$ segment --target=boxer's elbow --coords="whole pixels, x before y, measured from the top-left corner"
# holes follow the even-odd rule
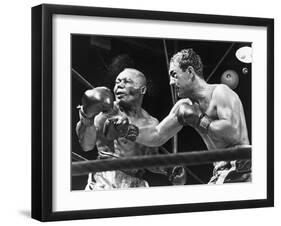
[[[233,133],[232,138],[235,143],[240,143],[241,141],[241,132],[240,127],[236,126],[238,127],[233,127]]]
[[[231,136],[234,141],[236,141],[240,140],[241,134],[239,121],[237,120],[233,120],[230,124],[230,126]]]
[[[156,136],[152,139],[151,144],[151,146],[154,147],[158,147],[162,145],[168,141],[162,137],[158,136]]]
[[[80,141],[80,145],[83,151],[87,152],[93,150],[95,145],[91,145],[81,142]]]

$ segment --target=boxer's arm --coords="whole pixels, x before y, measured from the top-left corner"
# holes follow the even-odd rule
[[[96,143],[97,133],[95,123],[96,119],[99,114],[104,114],[109,112],[113,110],[114,104],[113,102],[114,100],[113,94],[109,88],[105,87],[97,87],[92,89],[85,91],[83,95],[81,100],[82,104],[79,109],[79,116],[80,120],[77,124],[76,128],[76,132],[81,146],[84,151],[89,151],[93,149]]]
[[[240,102],[239,97],[231,90],[228,87],[222,86],[214,91],[213,98],[217,111],[218,120],[215,120],[210,123],[208,130],[209,134],[219,138],[228,140],[230,139],[235,142],[239,138],[240,132],[239,128],[240,118],[240,106],[239,108]]]
[[[147,126],[140,127],[139,130],[139,135],[137,138],[136,142],[143,144],[147,146],[156,147],[160,146],[167,142],[167,141],[178,133],[182,128],[182,126],[178,121],[177,115],[176,115],[178,108],[182,102],[186,101],[184,98],[176,103],[167,117],[162,120],[159,124],[151,124]]]
[[[84,124],[81,120],[77,123],[76,128],[76,133],[78,137],[80,145],[84,151],[88,151],[92,150],[95,146],[96,143],[97,133],[95,125],[93,123],[91,126]]]

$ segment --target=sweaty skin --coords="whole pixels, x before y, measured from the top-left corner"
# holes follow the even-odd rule
[[[117,103],[115,101],[114,106],[114,110],[110,114],[106,114],[102,113],[96,116],[94,126],[97,130],[97,135],[98,139],[96,141],[96,145],[100,155],[111,155],[115,157],[121,157],[138,156],[147,154],[151,154],[156,153],[157,149],[149,147],[143,145],[129,140],[125,138],[119,138],[116,140],[108,140],[104,137],[103,132],[103,126],[106,119],[110,117],[127,116],[130,123],[135,125],[139,127],[142,127],[147,124],[156,125],[158,124],[158,121],[147,113],[144,109],[141,109],[139,113],[133,117],[129,116],[125,113],[121,111]]]
[[[149,146],[160,146],[166,142],[178,132],[180,131],[182,127],[177,120],[177,111],[180,104],[184,102],[191,104],[195,101],[198,103],[202,112],[207,114],[213,120],[210,125],[207,134],[204,134],[197,130],[204,141],[208,149],[218,149],[238,145],[249,144],[247,129],[246,124],[243,107],[238,95],[227,86],[222,84],[209,84],[197,76],[193,67],[188,67],[184,72],[179,66],[178,62],[171,62],[169,71],[170,77],[170,85],[174,86],[177,96],[181,98],[174,106],[167,117],[162,120],[156,127],[151,126],[147,126],[140,129],[140,135],[136,141]]]
[[[124,138],[120,138],[113,140],[108,139],[104,136],[103,131],[104,124],[107,119],[113,117],[127,117],[130,123],[138,127],[142,127],[146,125],[150,125],[155,126],[159,123],[157,119],[151,116],[141,107],[146,88],[146,81],[144,75],[135,69],[126,69],[118,75],[115,82],[114,90],[115,100],[113,109],[109,112],[106,113],[102,112],[95,116],[93,125],[84,125],[80,120],[77,124],[76,129],[80,144],[84,151],[90,151],[96,146],[99,158],[114,158],[136,156],[151,155],[158,154],[158,148],[150,147],[144,145]],[[129,171],[119,171],[101,172],[94,175],[94,180],[98,183],[92,183],[92,174],[90,174],[90,179],[86,188],[93,187],[91,190],[99,189],[120,187],[144,187],[148,183],[143,180],[136,178],[135,175],[139,170],[131,170]],[[159,168],[149,168],[150,171],[166,175],[166,171]],[[133,177],[128,176],[133,174]]]
[[[208,89],[209,95],[207,99],[200,103],[200,110],[208,115],[212,120],[207,133],[205,134],[196,129],[204,141],[208,149],[216,149],[239,145],[249,144],[248,136],[244,112],[242,104],[237,94],[225,85],[209,85]],[[190,99],[186,98],[178,101],[174,106],[168,116],[161,121],[157,126],[148,126],[140,128],[140,135],[137,139],[137,142],[150,146],[158,146],[163,144],[166,142],[178,132],[182,129],[182,125],[179,124],[176,113],[179,105],[184,102],[191,103]]]
[[[212,93],[209,101],[204,102],[200,103],[200,108],[202,112],[204,112],[213,120],[210,125],[208,131],[206,135],[197,130],[203,139],[208,149],[216,149],[228,147],[232,147],[238,145],[248,145],[249,143],[248,135],[245,117],[243,107],[241,102],[237,94],[225,85],[219,84],[221,85],[210,85],[210,93]]]
[[[111,155],[114,157],[122,157],[143,155],[149,152],[153,153],[157,149],[147,147],[138,143],[122,138],[115,140],[109,140],[104,137],[103,130],[104,123],[107,118],[122,116],[126,116],[129,120],[129,122],[137,126],[142,127],[148,124],[151,125],[158,125],[158,120],[147,113],[141,106],[146,87],[146,82],[144,76],[136,70],[132,69],[126,69],[118,75],[115,82],[114,90],[115,98],[114,107],[112,111],[108,113],[101,113],[96,116],[92,126],[82,126],[80,120],[77,125],[77,132],[81,146],[85,152],[93,149],[96,146],[101,157],[106,157],[103,155]]]
[[[157,126],[148,126],[140,128],[140,135],[137,139],[137,142],[150,146],[159,146],[165,143],[182,129],[182,125],[178,122],[178,117],[183,124],[192,126],[199,134],[202,138],[208,149],[219,149],[233,147],[240,145],[248,145],[249,143],[246,121],[242,104],[238,95],[227,86],[222,84],[209,84],[204,80],[203,73],[203,65],[199,55],[195,53],[192,49],[184,49],[173,56],[170,63],[169,73],[170,75],[170,85],[174,87],[177,95],[180,99],[173,107],[168,116],[161,121]],[[241,161],[234,161],[229,162],[215,162],[214,167],[213,176],[208,183],[221,183],[251,181],[251,160]],[[201,115],[206,113],[207,124],[200,124]],[[197,105],[188,108],[187,105]],[[185,106],[185,112],[183,109],[181,106]],[[186,122],[182,121],[185,116]]]
[[[162,145],[167,142],[167,141],[181,130],[183,126],[179,124],[176,113],[180,104],[186,101],[190,104],[192,102],[188,99],[182,99],[177,102],[172,109],[167,117],[164,118],[159,124],[155,126],[151,125],[147,125],[142,127],[139,127],[139,136],[138,136],[136,141],[139,143],[149,146],[153,147],[157,147]]]

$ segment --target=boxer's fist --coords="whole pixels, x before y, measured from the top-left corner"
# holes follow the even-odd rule
[[[187,180],[187,174],[185,168],[182,166],[175,166],[174,168],[170,169],[170,172],[168,172],[168,178],[170,182],[174,185],[182,185],[186,184]]]
[[[96,87],[96,88],[89,90],[85,91],[85,92],[82,98],[82,110],[86,117],[88,118],[92,118],[101,112],[108,112],[113,108],[113,104],[114,98],[112,93],[111,90],[105,87]]]
[[[134,141],[135,141],[139,133],[138,127],[137,127],[134,125],[129,123],[129,121],[127,117],[117,116],[119,117],[115,117],[109,118],[105,121],[103,129],[103,134],[107,139],[112,140],[114,140],[123,137],[129,140]]]
[[[189,125],[195,128],[199,125],[200,117],[202,113],[197,103],[191,104],[184,102],[185,103],[181,103],[176,114],[178,119],[179,123],[184,126]]]

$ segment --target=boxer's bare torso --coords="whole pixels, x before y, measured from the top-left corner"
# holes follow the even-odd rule
[[[119,138],[115,140],[109,140],[104,137],[103,130],[103,126],[106,119],[112,117],[124,117],[124,116],[128,118],[130,123],[136,125],[134,126],[140,127],[148,125],[158,125],[158,120],[148,114],[144,109],[140,109],[138,113],[133,115],[129,115],[121,111],[118,105],[115,103],[113,111],[108,114],[100,113],[95,119],[95,126],[97,129],[97,139],[96,144],[100,155],[103,155],[104,158],[107,153],[109,158],[110,156],[117,157],[124,157],[137,156],[156,153],[156,148],[151,148],[127,139],[123,137]]]
[[[237,94],[229,88],[224,85],[218,84],[220,85],[208,85],[205,94],[204,98],[198,101],[199,102],[200,110],[211,118],[212,122],[211,122],[207,133],[203,133],[198,129],[196,129],[204,141],[208,149],[216,149],[230,147],[238,145],[249,144],[248,136],[245,118],[242,104]],[[137,141],[143,144],[151,146],[160,146],[182,129],[182,127],[179,123],[177,117],[177,112],[180,105],[185,102],[192,104],[190,99],[186,98],[180,100],[176,103],[167,117],[161,121],[159,125],[155,126],[147,126],[140,129],[140,133],[142,136],[137,138]]]
[[[249,144],[246,122],[243,107],[241,102],[237,94],[230,89],[224,85],[209,85],[208,96],[201,102],[199,104],[201,111],[204,112],[211,118],[212,122],[208,131],[207,134],[202,133],[201,131],[197,130],[201,136],[205,143],[208,149],[217,149],[235,146],[240,145]],[[220,134],[219,128],[222,124],[228,122],[231,131],[228,131],[226,127],[222,132],[224,134]]]

